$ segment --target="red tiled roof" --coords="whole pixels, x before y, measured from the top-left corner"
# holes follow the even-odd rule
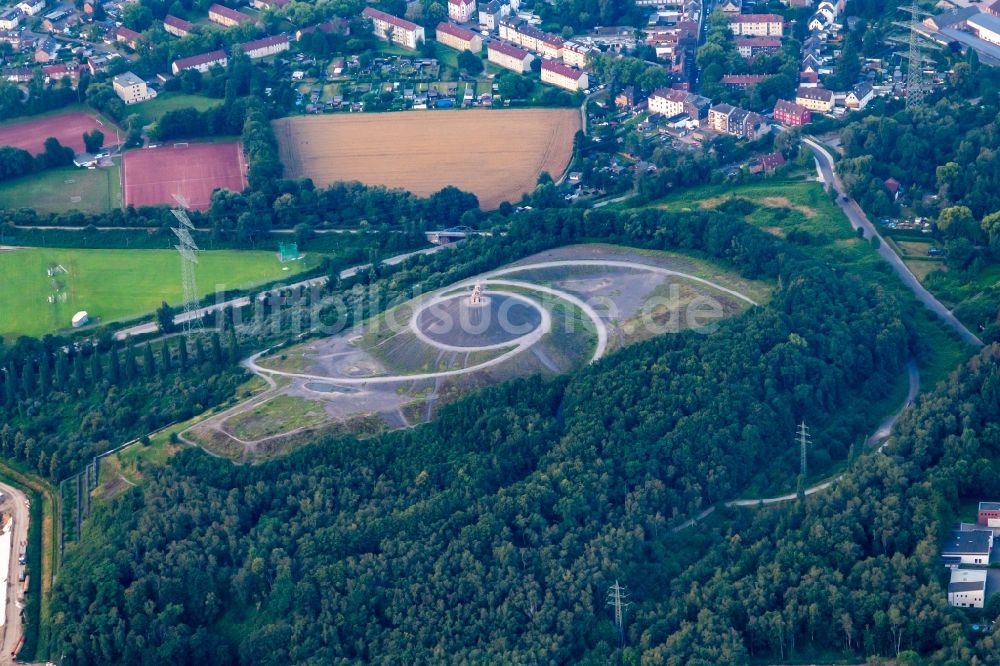
[[[137,39],[141,36],[138,32],[134,31],[123,26],[121,26],[116,29],[116,38],[120,38],[129,41],[133,41]]]
[[[689,94],[685,91],[671,88],[658,88],[652,92],[651,97],[661,97],[676,102],[683,103]]]
[[[410,31],[415,30],[418,26],[411,22],[371,7],[367,7],[363,10],[362,15],[370,19],[384,21],[394,26]]]
[[[526,51],[506,42],[498,41],[491,41],[488,46],[488,50],[492,50],[502,54],[522,60],[530,54]]]
[[[763,155],[759,158],[759,163],[764,170],[771,170],[783,166],[786,162],[781,152],[774,152],[774,153]]]
[[[163,20],[164,24],[186,31],[190,30],[193,26],[192,23],[172,15],[168,15]]]
[[[721,83],[724,85],[750,85],[758,83],[766,78],[766,75],[724,75],[721,79]]]
[[[541,68],[574,80],[579,80],[584,73],[577,69],[557,61],[544,61]]]
[[[184,69],[207,63],[221,60],[227,58],[226,54],[222,49],[210,52],[196,55],[176,60],[173,64],[179,69]]]
[[[765,47],[770,47],[779,48],[782,42],[779,38],[773,37],[752,37],[736,36],[735,40],[736,46]]]
[[[801,115],[804,113],[809,113],[808,109],[789,100],[780,99],[775,102],[774,113],[776,114],[780,113],[789,114]]]
[[[212,4],[209,9],[209,14],[216,14],[238,22],[246,22],[254,20],[248,15],[238,11],[219,4]]]
[[[440,22],[436,27],[436,31],[447,34],[465,41],[471,41],[476,35],[476,33],[447,22]]]
[[[240,46],[245,54],[255,50],[283,43],[288,43],[288,38],[284,35],[277,35],[263,38],[240,44]]]
[[[741,15],[735,16],[730,21],[737,23],[783,22],[784,20],[782,16],[774,14],[745,14]]]
[[[833,93],[830,91],[823,88],[799,88],[796,94],[796,97],[813,100],[827,102],[833,99]]]

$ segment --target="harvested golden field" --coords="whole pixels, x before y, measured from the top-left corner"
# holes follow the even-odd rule
[[[522,109],[492,110],[478,109],[290,117],[273,122],[287,178],[310,177],[318,187],[338,181],[354,181],[406,189],[418,195],[428,195],[450,184],[476,194],[484,211],[495,208],[503,201],[517,202],[523,193],[532,190],[543,169],[558,179],[570,162],[574,133],[581,128],[578,109]]]

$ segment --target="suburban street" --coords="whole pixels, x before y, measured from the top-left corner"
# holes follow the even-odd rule
[[[18,577],[22,567],[17,560],[23,545],[27,540],[29,510],[25,503],[27,498],[19,489],[0,482],[0,491],[4,496],[0,504],[0,510],[5,514],[13,514],[13,537],[11,541],[8,570],[4,572],[6,576],[6,602],[4,610],[4,623],[0,630],[2,634],[2,649],[0,649],[0,666],[15,663],[10,653],[15,650],[22,634],[20,609],[18,605],[20,585]]]
[[[803,137],[804,142],[814,154],[819,167],[821,180],[838,194],[837,203],[849,220],[853,228],[863,228],[867,237],[878,237],[880,242],[877,250],[879,254],[894,270],[902,281],[926,307],[936,314],[958,333],[962,340],[978,347],[982,347],[983,343],[976,335],[965,327],[958,319],[923,286],[902,260],[882,238],[856,201],[846,196],[846,191],[840,179],[835,173],[833,158],[828,149],[811,137]]]
[[[190,313],[178,313],[174,319],[175,323],[180,324],[229,307],[242,307],[250,304],[250,296],[244,296],[199,308]],[[158,330],[158,325],[154,320],[116,331],[115,340],[123,340],[131,336],[154,333]],[[383,260],[382,264],[389,266],[396,265],[411,257],[426,254],[430,254],[450,246],[448,245],[436,245],[428,248],[398,255]],[[324,276],[289,284],[282,287],[288,289],[317,286],[324,284],[328,279]],[[347,279],[354,276],[361,271],[367,270],[371,265],[366,263],[346,269],[340,273],[341,279]]]

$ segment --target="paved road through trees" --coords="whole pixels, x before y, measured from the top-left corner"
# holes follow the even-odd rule
[[[803,142],[813,153],[819,166],[820,176],[823,182],[837,193],[837,204],[843,211],[854,229],[860,228],[864,229],[866,237],[879,237],[878,253],[894,270],[902,281],[926,307],[936,314],[958,333],[962,340],[978,347],[982,347],[983,343],[975,334],[968,329],[941,303],[924,287],[896,253],[883,240],[880,235],[856,201],[847,196],[845,187],[834,169],[833,158],[827,149],[817,141],[809,137],[804,137]]]

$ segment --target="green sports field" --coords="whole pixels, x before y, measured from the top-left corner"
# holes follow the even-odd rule
[[[120,159],[115,159],[113,167],[93,169],[70,167],[48,170],[0,183],[0,208],[32,208],[43,213],[53,212],[58,213],[74,209],[87,213],[105,213],[114,208],[120,208],[122,203],[120,173]]]
[[[193,107],[199,111],[204,111],[222,104],[223,100],[210,98],[198,95],[179,93],[165,93],[151,100],[130,106],[127,111],[129,115],[134,113],[138,115],[143,126],[155,122],[167,112],[183,108]]]
[[[10,339],[19,335],[40,335],[68,328],[74,313],[83,310],[104,322],[135,317],[153,311],[163,300],[176,306],[181,296],[180,259],[173,250],[102,250],[39,248],[0,250],[0,336]],[[200,254],[197,275],[198,287],[203,295],[218,289],[246,288],[261,283],[288,278],[319,263],[321,255],[309,254],[304,260],[285,264],[290,270],[284,271],[274,252],[256,251],[207,251]],[[59,266],[52,278],[48,276],[49,267]]]

